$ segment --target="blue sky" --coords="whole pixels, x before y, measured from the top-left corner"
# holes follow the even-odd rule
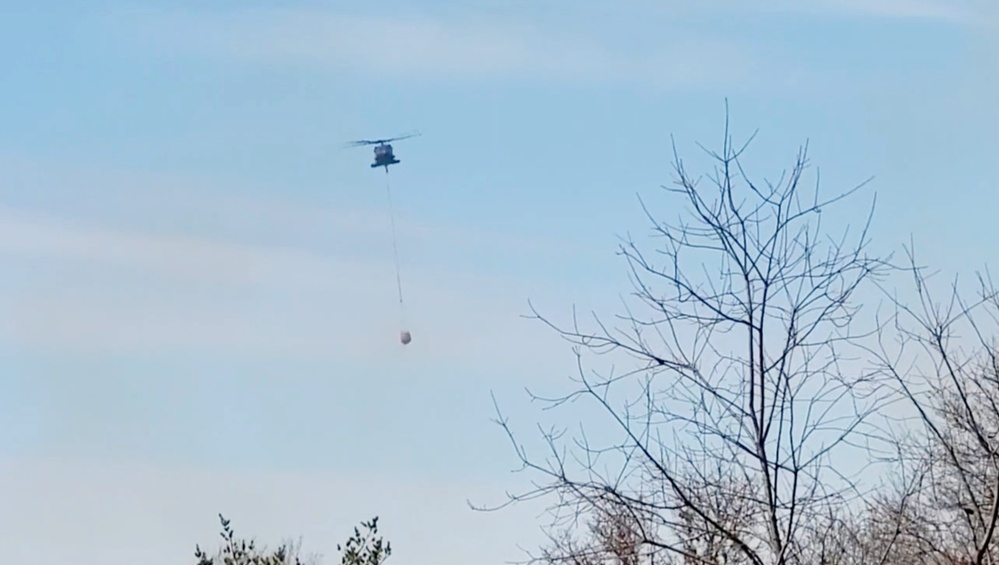
[[[35,563],[177,562],[214,535],[214,513],[227,512],[241,529],[267,540],[302,534],[306,546],[330,554],[354,523],[376,513],[406,562],[503,563],[537,540],[535,513],[524,509],[493,515],[471,514],[464,499],[495,500],[519,484],[512,452],[490,419],[492,390],[524,434],[543,416],[527,404],[523,387],[557,391],[575,364],[568,347],[537,323],[524,320],[528,299],[563,320],[571,305],[612,314],[629,283],[615,250],[618,235],[647,229],[635,195],[651,196],[669,180],[670,134],[693,165],[703,163],[694,142],[719,142],[726,96],[738,137],[761,128],[751,154],[751,171],[775,179],[807,138],[826,191],[841,190],[873,176],[879,204],[874,242],[888,251],[914,237],[923,259],[948,272],[968,272],[992,261],[994,212],[999,206],[992,169],[999,139],[999,9],[987,1],[877,0],[722,2],[531,2],[516,0],[333,2],[48,1],[4,4],[0,12],[0,262],[0,498],[0,545]],[[343,141],[414,130],[426,135],[395,145],[402,162],[392,173],[412,345],[401,348],[383,174],[368,169],[369,149],[342,150]],[[57,544],[45,538],[53,523],[67,528]],[[855,206],[832,215],[836,221],[857,221]]]

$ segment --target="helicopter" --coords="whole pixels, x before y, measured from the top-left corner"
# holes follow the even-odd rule
[[[369,166],[372,168],[384,167],[387,173],[390,165],[397,164],[401,162],[394,154],[392,145],[389,143],[422,135],[418,132],[402,136],[384,139],[372,140],[359,140],[347,143],[347,147],[355,147],[369,145],[375,145],[374,152],[374,162]]]
[[[366,140],[359,140],[347,143],[344,147],[354,147],[370,145],[374,145],[374,162],[370,165],[372,169],[384,167],[386,172],[385,181],[385,186],[388,199],[390,223],[392,230],[393,249],[395,257],[395,264],[401,319],[401,325],[405,328],[405,309],[403,297],[403,289],[397,242],[394,213],[392,207],[392,197],[388,174],[390,165],[399,164],[400,160],[395,156],[390,142],[406,139],[421,135],[418,131],[405,135],[386,139]],[[412,342],[411,331],[403,328],[400,332],[400,342],[405,346]]]

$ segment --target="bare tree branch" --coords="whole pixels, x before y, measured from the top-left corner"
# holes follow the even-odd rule
[[[683,203],[688,214],[671,223],[660,220],[644,201],[640,201],[658,245],[652,254],[629,236],[619,248],[634,287],[633,300],[610,325],[597,315],[586,329],[574,313],[568,327],[555,323],[530,306],[533,316],[572,343],[578,359],[577,388],[556,398],[532,397],[552,408],[585,399],[605,416],[600,436],[615,429],[619,440],[598,447],[585,437],[572,441],[553,431],[541,433],[549,452],[543,461],[528,455],[500,414],[499,419],[525,469],[542,478],[532,490],[509,497],[513,502],[543,497],[552,500],[553,529],[575,528],[581,516],[627,525],[636,544],[651,551],[647,559],[665,563],[801,564],[831,561],[831,549],[817,562],[815,547],[835,545],[822,530],[846,525],[840,511],[861,493],[849,463],[881,435],[870,419],[888,398],[880,373],[863,370],[848,355],[866,352],[858,343],[880,333],[873,319],[865,332],[855,296],[863,285],[889,271],[888,259],[868,256],[870,213],[854,238],[848,230],[834,239],[821,229],[821,213],[863,187],[829,198],[806,194],[807,147],[799,150],[792,167],[775,182],[751,180],[741,163],[749,145],[733,145],[727,119],[721,151],[704,151],[716,163],[707,183],[690,175],[673,144],[675,181],[664,189]],[[595,551],[559,534],[560,552],[548,551],[540,559],[590,565]],[[604,374],[586,370],[585,353],[627,358],[634,369]]]

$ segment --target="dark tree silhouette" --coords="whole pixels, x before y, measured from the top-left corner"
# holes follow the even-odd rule
[[[856,462],[878,430],[870,418],[887,398],[882,382],[852,358],[877,331],[876,320],[858,315],[857,289],[889,272],[888,259],[867,255],[872,206],[854,240],[847,229],[835,239],[822,230],[822,212],[852,196],[867,183],[826,199],[805,185],[807,146],[799,150],[792,168],[774,182],[755,182],[745,171],[742,159],[753,137],[739,148],[732,143],[727,118],[721,152],[704,150],[716,164],[707,181],[690,175],[673,144],[675,183],[665,189],[685,206],[685,214],[674,222],[663,222],[642,202],[658,245],[651,254],[630,236],[620,246],[634,287],[633,300],[612,325],[596,314],[587,329],[574,313],[569,325],[553,323],[531,306],[534,316],[573,344],[579,368],[575,389],[554,399],[531,395],[552,410],[573,401],[587,401],[603,415],[601,435],[613,428],[619,439],[598,445],[584,433],[568,441],[561,430],[543,432],[549,456],[537,460],[519,443],[498,407],[499,418],[524,466],[539,478],[532,490],[513,495],[508,503],[539,497],[553,499],[554,530],[571,529],[581,515],[631,534],[642,559],[660,563],[812,564],[829,562],[844,545],[834,540],[848,504],[859,492],[852,479],[862,470]],[[604,542],[566,544],[558,532],[543,559],[583,564]],[[615,364],[629,363],[631,370],[589,371],[586,354],[609,355]]]
[[[956,278],[942,301],[934,297],[925,268],[918,268],[914,255],[909,251],[909,270],[913,279],[916,298],[910,306],[890,293],[895,309],[880,334],[875,351],[884,373],[891,377],[907,409],[895,438],[895,488],[879,500],[880,529],[894,532],[894,543],[884,549],[893,563],[914,562],[932,564],[991,564],[999,562],[996,542],[999,519],[999,381],[999,294],[987,274],[978,275],[976,293],[961,293]]]
[[[317,555],[305,560],[300,555],[300,545],[284,544],[271,551],[257,546],[254,541],[237,537],[228,520],[220,514],[222,545],[214,555],[210,555],[197,545],[195,555],[199,565],[317,565],[320,560]],[[382,565],[392,552],[391,544],[378,534],[378,516],[361,523],[361,528],[354,527],[353,535],[342,545],[338,545],[337,549],[341,554],[341,565]]]

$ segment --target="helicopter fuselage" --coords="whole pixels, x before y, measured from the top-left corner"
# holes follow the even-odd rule
[[[400,160],[396,159],[393,152],[392,146],[388,144],[380,144],[374,148],[375,161],[371,164],[371,168],[386,167],[386,168],[390,165],[400,163]]]

